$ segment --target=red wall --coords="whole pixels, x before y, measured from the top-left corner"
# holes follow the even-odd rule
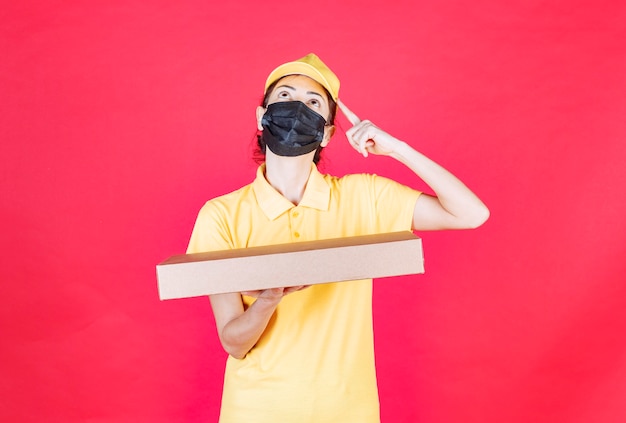
[[[256,170],[249,153],[255,130],[254,112],[267,74],[277,64],[316,51],[342,78],[342,99],[362,117],[370,119],[452,170],[481,196],[492,210],[491,220],[477,231],[423,233],[427,273],[421,276],[380,280],[375,283],[376,342],[383,418],[385,422],[614,422],[626,420],[626,290],[625,286],[626,90],[626,5],[617,1],[422,1],[283,3],[279,2],[119,1],[4,1],[0,9],[0,215],[2,281],[0,291],[0,422],[201,422],[216,421],[225,356],[219,345],[207,299],[158,301],[154,266],[169,255],[184,251],[198,209],[208,199],[250,182]],[[329,147],[324,169],[330,173],[377,172],[422,189],[423,184],[390,158],[363,158],[348,148],[341,130]]]

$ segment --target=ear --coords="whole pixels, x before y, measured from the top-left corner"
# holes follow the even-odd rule
[[[263,127],[261,123],[262,122],[262,118],[266,111],[266,108],[262,107],[263,106],[258,106],[256,110],[257,126],[258,130],[261,131],[263,130]]]
[[[336,127],[333,125],[329,126],[324,127],[324,136],[323,140],[321,144],[322,147],[326,147],[329,143],[331,139],[334,134]]]

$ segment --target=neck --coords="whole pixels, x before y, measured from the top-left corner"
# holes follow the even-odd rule
[[[266,156],[266,163],[265,176],[270,185],[275,188],[278,192],[297,206],[302,199],[311,171],[311,163],[315,152],[300,156],[292,157],[277,156],[267,149]]]

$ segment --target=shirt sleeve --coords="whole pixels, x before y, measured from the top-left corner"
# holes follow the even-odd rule
[[[230,231],[224,215],[218,203],[214,201],[209,201],[200,210],[193,229],[187,249],[187,254],[212,251],[231,249],[233,248],[232,238],[230,235]]]
[[[391,232],[407,230],[411,230],[415,205],[418,198],[421,194],[421,192],[392,180],[388,178],[376,175],[369,175],[370,192],[373,198],[376,215],[376,221],[377,229],[381,232]]]

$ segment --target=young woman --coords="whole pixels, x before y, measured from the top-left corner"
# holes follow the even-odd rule
[[[259,144],[266,157],[252,183],[232,193],[211,200],[200,210],[188,249],[188,253],[408,230],[464,229],[479,227],[490,215],[486,206],[456,177],[402,141],[395,138],[366,120],[360,120],[339,101],[339,79],[317,56],[310,54],[301,59],[281,65],[266,80],[264,104],[257,108]],[[228,354],[220,422],[380,422],[374,360],[371,305],[372,295],[371,280],[214,295],[210,297],[220,340]],[[386,178],[367,174],[348,175],[341,178],[320,174],[315,166],[321,149],[329,143],[335,130],[333,121],[338,106],[355,126],[346,131],[347,138],[356,151],[365,156],[371,154],[386,155],[407,166],[434,190],[436,197],[424,194]]]

